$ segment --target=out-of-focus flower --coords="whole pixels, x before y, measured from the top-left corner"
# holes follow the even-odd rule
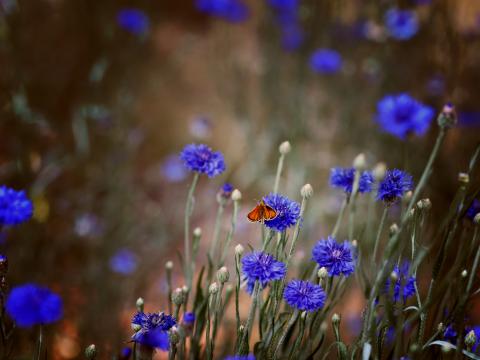
[[[249,354],[247,355],[238,355],[228,356],[223,359],[225,360],[254,360],[256,359],[254,355],[253,354]]]
[[[230,199],[232,193],[234,189],[232,185],[230,183],[226,183],[220,188],[219,192],[220,196],[224,198],[225,199]]]
[[[93,214],[89,213],[84,213],[79,216],[75,219],[74,230],[77,235],[81,237],[94,236],[99,236],[103,231],[103,226],[101,222],[97,216]]]
[[[352,192],[353,185],[355,174],[355,168],[340,168],[332,168],[330,174],[330,185],[335,188],[339,188],[344,190],[348,194]],[[374,181],[373,174],[369,171],[363,171],[360,176],[358,187],[358,193],[366,193],[371,192]]]
[[[384,17],[385,25],[390,35],[394,38],[398,40],[407,40],[413,37],[417,32],[419,28],[418,18],[414,11],[406,10],[402,10],[395,8],[391,8],[386,12]]]
[[[451,324],[446,327],[443,335],[444,339],[450,342],[455,343],[456,343],[458,335],[457,331],[454,328]]]
[[[325,302],[326,296],[321,286],[312,283],[308,281],[303,281],[294,279],[287,284],[284,291],[284,300],[292,307],[304,311],[313,312],[323,307]]]
[[[215,152],[205,144],[191,144],[186,146],[181,153],[180,156],[183,161],[185,166],[191,171],[208,175],[208,177],[214,177],[224,172],[226,168],[223,155],[219,152]]]
[[[63,303],[61,298],[47,288],[34,284],[25,284],[12,289],[7,299],[6,306],[6,310],[19,327],[30,327],[34,325],[43,325],[55,322],[62,318],[63,314]]]
[[[354,257],[351,244],[348,240],[342,243],[338,243],[334,237],[328,235],[327,239],[320,239],[315,245],[312,250],[312,259],[317,262],[319,267],[324,267],[327,269],[330,276],[337,276],[341,275],[348,276],[354,272],[355,266]]]
[[[110,259],[109,264],[111,270],[115,272],[123,275],[127,275],[132,273],[136,270],[138,261],[136,255],[131,251],[127,249],[119,249]]]
[[[460,126],[467,127],[480,127],[480,111],[463,111],[458,114],[458,122]]]
[[[299,0],[268,0],[267,4],[271,7],[274,13],[275,21],[280,29],[282,47],[287,51],[295,51],[303,44],[305,36],[304,37],[304,32],[301,26],[299,16]]]
[[[189,325],[195,324],[194,323],[196,318],[195,313],[191,312],[186,312],[183,317],[183,323]]]
[[[165,158],[160,166],[160,171],[164,179],[171,183],[175,183],[183,181],[187,176],[188,173],[181,158],[176,154],[172,154]]]
[[[258,251],[255,251],[246,255],[242,259],[242,272],[247,281],[249,286],[248,290],[253,290],[254,283],[258,280],[262,288],[265,287],[269,282],[282,279],[286,273],[286,265],[282,262],[278,261],[271,255],[267,253]]]
[[[271,193],[262,199],[265,203],[276,211],[277,215],[274,219],[265,221],[265,226],[275,230],[281,232],[294,225],[299,221],[300,211],[300,205],[296,202],[292,200],[285,196],[278,194]]]
[[[426,86],[426,90],[430,96],[440,96],[444,94],[445,88],[445,80],[443,76],[439,75],[434,75],[427,81]]]
[[[33,205],[26,195],[25,191],[18,191],[4,186],[0,186],[0,225],[17,225],[27,221],[33,216]]]
[[[398,95],[387,95],[380,100],[377,105],[377,109],[376,120],[384,131],[396,136],[404,140],[409,134],[415,134],[420,136],[426,133],[434,117],[434,109],[419,102],[407,94],[403,93]]]
[[[196,0],[195,3],[197,10],[211,16],[217,17],[222,19],[233,23],[237,23],[245,21],[249,16],[249,9],[245,3],[241,0]]]
[[[337,51],[330,49],[323,48],[315,51],[310,57],[309,63],[312,70],[317,73],[322,74],[333,74],[338,72],[342,67],[343,62],[341,56]]]
[[[120,27],[129,32],[135,35],[139,36],[143,35],[147,33],[149,28],[149,20],[146,14],[141,10],[133,8],[126,8],[118,11],[117,16],[117,22]]]
[[[206,139],[210,137],[212,130],[213,126],[212,122],[209,117],[205,116],[196,116],[190,121],[189,128],[190,134],[195,137],[201,139]]]
[[[480,213],[480,200],[478,199],[474,199],[471,204],[467,211],[466,210],[465,216],[469,219],[473,221],[473,220],[478,213]]]
[[[132,349],[129,347],[124,347],[121,351],[119,356],[120,360],[128,360],[130,357],[132,353]]]
[[[167,315],[162,312],[158,313],[151,313],[137,312],[132,319],[132,326],[138,326],[139,330],[132,336],[132,340],[146,346],[160,349],[166,351],[169,349],[169,339],[168,332],[176,323],[175,319],[171,316]]]
[[[410,265],[408,261],[406,261],[400,266],[395,266],[393,271],[396,275],[396,279],[393,286],[393,298],[394,302],[398,302],[401,297],[404,302],[410,297],[415,294],[415,284],[416,278],[409,274],[409,267]],[[388,295],[390,293],[391,283],[391,278],[388,278],[385,285],[385,291]]]
[[[399,199],[407,192],[413,190],[413,181],[411,175],[403,171],[396,169],[391,170],[387,170],[386,174],[383,180],[380,182],[377,195],[377,199],[389,204],[396,202]]]

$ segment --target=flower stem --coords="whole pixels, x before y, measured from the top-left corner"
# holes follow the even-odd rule
[[[184,227],[184,274],[187,284],[188,288],[191,289],[192,281],[190,258],[190,218],[193,211],[194,196],[194,192],[199,178],[199,174],[195,173],[188,193],[185,210]]]
[[[342,205],[340,211],[338,215],[337,220],[335,224],[334,228],[331,235],[333,236],[331,237],[336,237],[337,234],[340,226],[342,222],[344,213],[348,202],[348,197],[347,197],[343,200]]]
[[[295,250],[295,246],[299,235],[300,228],[300,224],[302,220],[306,208],[307,202],[307,198],[303,196],[302,200],[300,212],[298,220],[296,224],[295,225],[294,232],[292,238],[291,244],[286,263],[287,269],[289,264],[289,263],[293,254]]]
[[[254,287],[252,298],[252,302],[250,307],[248,316],[244,331],[240,345],[238,351],[238,355],[241,355],[241,352],[246,344],[248,349],[249,346],[249,340],[250,338],[256,311],[257,304],[260,291],[260,283],[256,280]]]
[[[388,212],[389,207],[385,206],[380,222],[375,241],[372,258],[374,264],[376,261],[376,259],[379,245],[382,232],[383,232],[384,225]]]
[[[274,184],[273,193],[278,193],[279,183],[281,174],[283,167],[284,160],[285,156],[284,154],[281,154],[279,158],[276,175]]]
[[[40,360],[41,355],[42,351],[43,341],[43,325],[40,325],[39,328],[39,333],[38,340],[37,351],[36,360]]]
[[[211,243],[210,250],[209,249],[210,257],[214,264],[214,268],[216,268],[215,263],[217,258],[215,253],[217,252],[219,239],[220,235],[220,232],[225,205],[225,201],[222,199],[220,199],[216,217],[214,229],[213,240]],[[218,252],[218,253],[220,257],[220,252]]]
[[[282,347],[289,330],[295,323],[298,317],[299,313],[298,309],[295,309],[285,329],[280,338],[273,356],[274,358],[278,358],[276,356],[279,352]]]
[[[239,209],[239,202],[238,200],[233,202],[233,209],[231,221],[231,226],[230,230],[227,235],[220,260],[219,266],[223,266],[227,253],[228,249],[233,238],[233,236],[235,232],[238,215]]]

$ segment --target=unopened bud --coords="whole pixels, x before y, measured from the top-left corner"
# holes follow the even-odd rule
[[[317,274],[320,279],[324,279],[328,277],[328,269],[327,271],[326,267],[321,267],[318,271],[318,273]]]
[[[305,320],[307,315],[308,315],[308,312],[307,311],[303,311],[301,314],[301,319],[304,320]]]
[[[407,203],[410,201],[413,195],[413,192],[411,191],[407,191],[403,196],[402,200]]]
[[[477,341],[477,338],[475,333],[474,330],[471,330],[465,337],[465,344],[468,349],[470,349],[474,346]]]
[[[394,223],[390,226],[389,230],[390,234],[390,236],[392,236],[398,232],[399,230],[398,224]]]
[[[440,127],[445,128],[450,128],[454,126],[457,122],[457,118],[454,106],[449,103],[445,105],[444,106],[441,112],[437,117],[437,121]]]
[[[474,224],[479,225],[480,225],[480,213],[477,213],[474,218],[473,220]]]
[[[168,270],[172,270],[173,268],[173,262],[171,261],[167,261],[165,264],[165,268]]]
[[[231,198],[233,201],[237,201],[241,200],[242,196],[241,192],[237,189],[234,189],[232,193]]]
[[[445,330],[445,326],[444,326],[443,322],[440,322],[437,326],[437,330],[438,332],[443,334],[444,330]]]
[[[419,345],[417,344],[419,343],[414,343],[410,345],[410,352],[413,353],[417,353],[420,349]]]
[[[305,184],[301,189],[301,191],[300,192],[302,197],[307,199],[311,197],[313,194],[313,189],[311,185],[309,184]]]
[[[178,306],[184,303],[185,299],[185,295],[182,289],[183,288],[176,288],[173,292],[171,296],[172,301],[174,304]]]
[[[216,282],[212,283],[209,287],[209,294],[213,295],[217,293],[219,289],[218,286],[219,285]]]
[[[358,246],[358,241],[355,239],[351,241],[353,242],[351,243],[352,247],[357,248]]]
[[[92,360],[96,358],[97,352],[95,344],[90,344],[85,350],[85,357],[90,360]]]
[[[392,271],[390,275],[390,279],[394,282],[396,282],[398,279],[398,273],[396,271]]]
[[[229,273],[228,269],[224,266],[217,271],[217,280],[222,284],[226,282],[228,282],[230,274]]]
[[[202,234],[202,229],[200,227],[196,227],[193,232],[193,236],[197,238],[200,238]]]
[[[419,209],[426,210],[430,210],[431,208],[431,203],[430,199],[426,198],[424,199],[422,199],[417,202],[417,206]]]
[[[136,301],[136,307],[139,312],[143,312],[144,308],[144,299],[141,297],[139,297]]]
[[[380,162],[374,167],[372,173],[374,178],[376,182],[378,182],[384,179],[386,173],[387,167],[386,169],[386,164],[382,162]]]
[[[466,278],[468,274],[467,270],[465,268],[461,273],[461,277],[464,278]]]
[[[465,185],[469,183],[469,175],[466,173],[459,173],[458,176],[458,180],[461,184],[465,184]]]
[[[175,345],[179,343],[181,339],[180,338],[180,334],[177,327],[175,327],[175,326],[171,328],[169,332],[169,336],[170,342],[174,345]]]
[[[334,313],[332,317],[332,323],[335,327],[336,326],[340,323],[341,318],[339,317],[341,316],[336,313]]]
[[[189,291],[189,289],[185,284],[182,288],[182,292],[185,294],[187,294]]]
[[[409,212],[409,216],[412,220],[414,218],[415,214],[415,209],[413,208],[412,209],[411,208]]]
[[[287,141],[285,141],[280,144],[279,149],[280,154],[284,155],[288,154],[291,150],[291,144]]]
[[[243,255],[244,251],[244,247],[240,244],[238,244],[237,246],[236,244],[235,250],[235,254],[239,256]]]
[[[362,152],[355,157],[355,158],[353,162],[353,166],[357,171],[361,171],[365,170],[367,165],[365,156]]]

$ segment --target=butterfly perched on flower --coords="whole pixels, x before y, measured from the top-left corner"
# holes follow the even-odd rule
[[[264,223],[262,222],[272,220],[277,216],[277,212],[273,208],[268,205],[262,200],[256,206],[253,210],[248,213],[247,217],[249,221],[254,222],[259,222]]]

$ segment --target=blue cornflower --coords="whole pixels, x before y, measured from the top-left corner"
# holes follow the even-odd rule
[[[397,275],[397,279],[393,286],[393,298],[394,302],[398,302],[401,296],[404,302],[407,300],[407,299],[415,294],[415,283],[416,279],[415,276],[409,275],[409,267],[410,265],[408,261],[406,261],[400,266],[394,266],[393,270]],[[390,278],[388,278],[385,285],[385,291],[387,294],[390,293],[391,282]]]
[[[253,354],[250,354],[246,355],[234,355],[225,357],[224,360],[254,360],[256,359],[254,355]]]
[[[332,168],[330,174],[330,185],[335,188],[339,188],[343,189],[346,193],[351,194],[355,175],[355,168],[338,168]],[[358,187],[358,193],[366,193],[371,192],[374,181],[373,174],[369,171],[363,171],[360,176]]]
[[[229,199],[234,189],[232,185],[229,183],[225,183],[220,189],[219,193],[221,197],[226,198],[224,199]]]
[[[315,51],[310,57],[309,63],[312,70],[317,73],[322,74],[332,74],[336,73],[341,69],[342,65],[342,60],[341,56],[337,51],[330,49],[323,48]]]
[[[120,249],[111,257],[109,263],[111,270],[115,272],[123,275],[127,275],[132,273],[136,270],[138,261],[137,260],[137,256],[131,251],[127,249]]]
[[[401,139],[405,139],[410,134],[414,134],[418,136],[424,135],[429,128],[434,116],[434,111],[431,107],[424,105],[405,93],[397,95],[388,95],[382,98],[377,104],[377,109],[376,120],[385,132],[389,133]]]
[[[224,172],[226,168],[223,155],[219,152],[215,152],[205,144],[191,144],[186,146],[181,153],[180,156],[183,161],[185,166],[190,170],[201,174],[205,174],[209,177],[214,177]]]
[[[406,10],[400,10],[396,8],[390,8],[386,13],[384,18],[385,24],[389,34],[394,38],[398,40],[407,40],[413,37],[417,32],[419,28],[418,18],[414,11]]]
[[[34,284],[27,284],[15,287],[11,291],[7,299],[6,306],[6,311],[14,320],[19,327],[30,327],[34,325],[43,325],[55,322],[62,318],[63,314],[63,303],[61,298],[47,288]]]
[[[280,29],[282,46],[286,51],[295,51],[303,44],[305,36],[299,20],[299,0],[270,0],[266,3],[273,9],[276,23]]]
[[[195,321],[196,318],[195,313],[191,312],[186,312],[183,317],[183,323],[187,325],[192,325]]]
[[[387,170],[384,178],[379,184],[377,196],[377,200],[381,200],[388,204],[392,204],[404,195],[404,193],[413,189],[413,181],[411,175],[403,171],[396,169],[391,170]]]
[[[242,257],[242,272],[247,281],[248,286],[248,290],[251,294],[255,282],[258,281],[263,288],[271,281],[282,279],[286,273],[286,265],[282,262],[278,261],[271,255],[267,253],[258,251],[255,251]]]
[[[445,328],[443,336],[444,339],[452,343],[456,343],[458,335],[457,331],[454,328],[452,324],[450,324]]]
[[[146,14],[142,11],[138,9],[132,8],[126,8],[118,11],[117,16],[117,22],[120,27],[129,32],[133,34],[138,36],[146,34],[148,30],[149,26],[149,20]]]
[[[151,313],[137,312],[132,319],[132,326],[138,331],[132,336],[132,340],[146,346],[154,348],[158,348],[165,351],[169,350],[169,337],[167,331],[177,324],[173,316],[167,315],[162,312],[158,313]]]
[[[338,276],[342,274],[348,276],[353,273],[355,268],[354,257],[351,244],[348,240],[342,243],[338,243],[334,237],[328,235],[328,238],[319,240],[312,249],[312,259],[316,261],[319,267],[324,267],[327,269],[330,276]]]
[[[321,286],[312,283],[308,281],[296,280],[296,279],[291,281],[286,285],[283,296],[286,302],[292,307],[304,311],[313,312],[323,307],[326,299],[326,295]]]
[[[195,3],[197,10],[206,14],[234,23],[243,22],[248,18],[249,14],[249,9],[245,3],[241,0],[196,0]]]
[[[16,225],[27,221],[33,216],[33,206],[31,201],[27,197],[25,191],[18,191],[4,186],[0,186],[0,225]]]
[[[276,211],[277,215],[274,219],[265,222],[266,226],[277,231],[281,232],[294,225],[299,221],[300,211],[300,205],[296,202],[292,200],[285,196],[278,194],[271,193],[262,199],[267,205],[271,207]]]
[[[467,211],[466,211],[465,215],[468,219],[473,220],[475,216],[479,213],[480,213],[480,200],[478,199],[474,199],[471,204]]]
[[[184,163],[177,154],[173,154],[175,155],[170,155],[165,158],[160,166],[160,170],[163,177],[169,182],[174,183],[183,181],[187,176],[188,172],[185,168]]]

